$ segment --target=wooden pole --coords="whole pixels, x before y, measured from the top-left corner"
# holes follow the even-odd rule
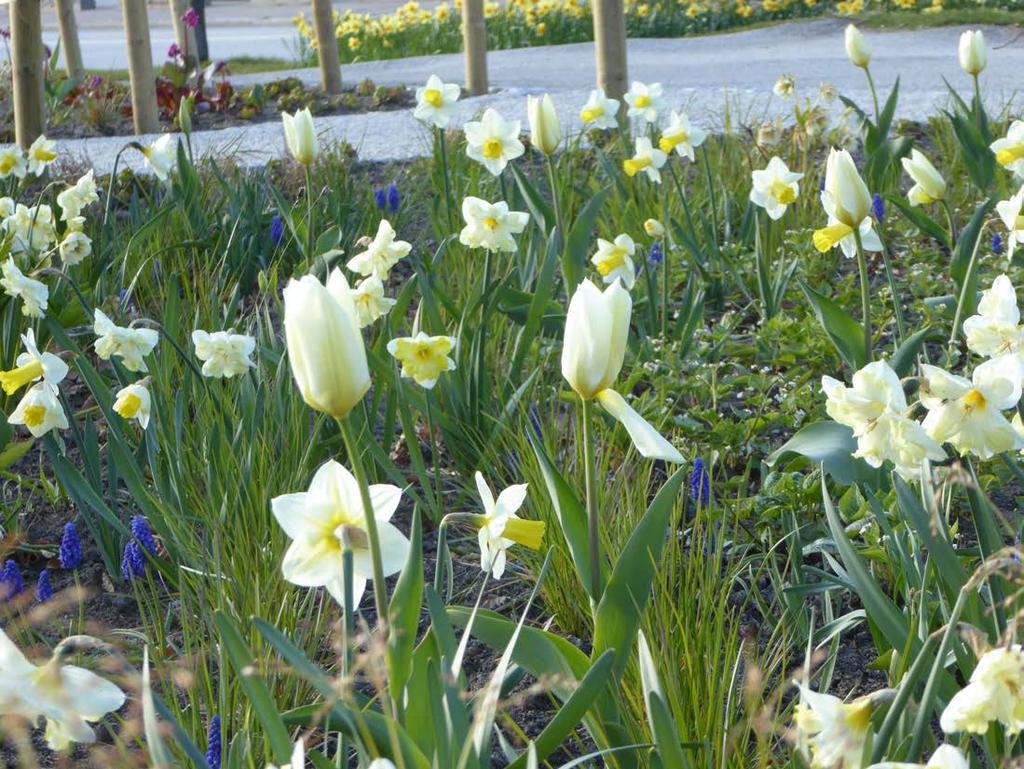
[[[128,58],[134,130],[137,134],[156,133],[159,129],[154,70],[153,65],[146,4],[146,0],[122,0]]]
[[[334,95],[340,94],[342,90],[342,79],[337,39],[331,0],[312,0],[312,7],[322,88],[326,93]]]
[[[44,58],[41,27],[41,0],[11,0],[10,8],[12,73],[16,141],[21,148],[27,150],[35,139],[42,134],[44,125]]]
[[[605,92],[609,98],[621,99],[626,92],[627,86],[626,32],[623,0],[592,0],[595,46],[597,83]]]
[[[472,96],[486,94],[489,90],[487,64],[486,29],[484,11],[484,0],[464,0],[462,12],[462,24],[466,78],[466,87]]]
[[[187,0],[170,0],[169,7],[175,34],[175,41],[182,53],[187,67],[198,62],[197,55],[198,51],[195,30],[188,27],[182,19],[190,6]]]
[[[56,6],[62,51],[67,75],[71,78],[78,78],[84,74],[84,67],[73,0],[56,0]]]

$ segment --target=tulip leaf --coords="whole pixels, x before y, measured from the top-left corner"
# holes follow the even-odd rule
[[[922,233],[934,239],[948,248],[950,246],[949,235],[941,225],[925,213],[921,208],[909,205],[901,196],[895,195],[886,196],[886,200],[895,207]]]
[[[612,186],[606,186],[594,193],[580,212],[570,230],[564,254],[563,269],[563,276],[566,283],[566,293],[571,296],[580,279],[580,272],[585,266],[588,253],[593,241],[593,234],[598,216],[612,189]]]
[[[390,604],[390,627],[388,655],[389,663],[389,685],[396,701],[402,702],[405,687],[411,673],[412,657],[416,639],[420,610],[422,604],[424,583],[422,549],[422,528],[420,511],[418,505],[414,510],[410,536],[410,547],[408,557],[395,587]]]
[[[654,576],[667,536],[669,522],[687,472],[686,468],[680,468],[665,482],[636,526],[618,557],[596,611],[592,659],[596,659],[608,649],[616,651],[615,680],[620,678],[626,667],[637,634],[644,609],[649,599]]]
[[[23,441],[13,441],[6,444],[0,452],[0,470],[7,470],[22,458],[34,444],[34,440],[25,440]]]
[[[555,224],[555,216],[554,211],[537,189],[532,184],[523,172],[514,164],[509,164],[509,168],[524,199],[535,221],[547,238]]]
[[[844,363],[853,370],[860,369],[866,362],[866,351],[864,347],[864,334],[862,326],[834,301],[813,289],[801,279],[798,283],[808,300],[816,317],[833,344]]]
[[[831,421],[821,421],[805,426],[764,460],[770,467],[792,455],[797,455],[823,467],[824,471],[846,487],[859,480],[877,485],[881,475],[862,460],[852,456],[857,449],[857,443],[850,428]]]
[[[978,285],[977,270],[971,270],[970,265],[981,245],[980,240],[985,221],[996,202],[993,197],[979,204],[968,223],[959,234],[953,251],[950,269],[950,274],[957,286],[957,295],[965,298],[961,314],[962,319],[974,314],[977,300]]]
[[[586,511],[575,492],[554,466],[542,442],[533,434],[532,430],[527,430],[527,437],[533,449],[546,484],[549,496],[579,578],[588,595],[594,596],[594,591],[591,585],[590,551],[588,545],[588,528]]]
[[[940,516],[928,514],[917,496],[902,478],[895,475],[893,481],[897,497],[899,511],[907,521],[911,530],[920,538],[930,558],[936,564],[936,571],[947,588],[947,598],[955,601],[959,592],[968,580],[968,575],[951,545],[945,523]]]
[[[905,339],[898,347],[888,363],[898,376],[903,377],[908,376],[911,372],[917,357],[924,345],[929,339],[939,338],[943,335],[936,329],[926,326]]]
[[[259,669],[259,665],[253,666],[254,656],[243,640],[235,624],[224,612],[218,611],[215,615],[214,620],[219,632],[221,643],[232,668],[244,691],[248,701],[264,729],[276,763],[287,763],[290,759],[293,746],[287,729],[279,714],[269,689],[255,671]]]

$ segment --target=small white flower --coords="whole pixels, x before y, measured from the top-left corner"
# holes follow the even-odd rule
[[[228,331],[218,331],[211,333],[198,329],[193,331],[192,338],[197,358],[204,362],[201,371],[204,376],[212,378],[230,378],[244,373],[255,364],[250,358],[256,346],[255,339],[251,336],[232,333]]]
[[[57,156],[56,149],[56,142],[52,140],[48,140],[45,135],[41,135],[34,140],[26,153],[27,157],[28,165],[27,169],[29,173],[39,176],[55,161]]]
[[[173,134],[165,134],[149,145],[140,149],[147,164],[160,181],[166,181],[176,166],[177,160],[177,142]]]
[[[397,300],[385,296],[383,283],[378,275],[373,274],[365,278],[353,288],[352,295],[360,328],[365,328],[388,313],[395,304]]]
[[[118,326],[97,307],[94,311],[94,333],[99,337],[94,344],[95,351],[102,360],[109,360],[114,354],[121,358],[126,369],[133,372],[145,372],[149,370],[143,358],[154,350],[160,335],[155,329]]]
[[[33,207],[17,204],[14,212],[3,221],[3,228],[13,236],[11,249],[13,254],[36,253],[47,250],[57,237],[52,210],[49,205],[41,204]]]
[[[977,354],[986,357],[993,358],[1008,354],[1019,355],[1024,351],[1024,328],[1020,324],[1020,316],[1015,289],[1007,275],[1003,274],[995,279],[991,287],[983,292],[978,305],[978,313],[964,320],[963,329],[968,348]]]
[[[791,75],[782,75],[776,82],[773,87],[773,92],[778,96],[787,100],[794,97],[796,90],[796,79]]]
[[[40,352],[37,346],[33,329],[29,328],[21,337],[26,352],[20,353],[16,359],[14,369],[0,372],[0,386],[7,395],[11,395],[26,384],[41,379],[53,386],[58,385],[66,376],[69,370],[67,364],[58,356],[48,352]]]
[[[459,238],[461,243],[473,248],[482,248],[489,251],[499,251],[514,252],[517,246],[513,236],[522,233],[529,221],[529,215],[524,212],[510,211],[507,203],[503,201],[490,203],[482,199],[470,196],[464,199],[462,205],[462,215],[467,225],[461,230]]]
[[[13,412],[7,419],[11,425],[24,425],[34,437],[41,437],[54,428],[67,429],[69,424],[62,405],[59,400],[57,387],[43,381],[32,386],[26,393]]]
[[[57,202],[62,210],[61,220],[66,221],[78,217],[82,209],[98,201],[97,187],[94,176],[94,172],[91,168],[86,174],[79,178],[75,184],[68,187],[57,196]]]
[[[385,218],[379,224],[377,233],[366,249],[349,260],[346,266],[350,270],[362,276],[377,274],[382,280],[386,280],[391,270],[398,261],[406,256],[411,250],[411,244],[405,241],[396,240],[396,233],[392,226]]]
[[[151,407],[151,397],[149,391],[143,384],[133,383],[123,388],[116,393],[113,410],[123,418],[127,420],[135,418],[144,431],[147,427],[150,419]]]
[[[994,141],[990,146],[991,151],[995,154],[997,163],[1012,172],[1018,177],[1024,178],[1024,120],[1015,120],[1010,126],[1005,137]]]
[[[945,733],[965,732],[984,735],[992,721],[999,721],[1011,737],[1024,729],[1024,688],[1021,684],[1024,679],[1024,653],[1018,643],[1007,647],[999,647],[986,652],[979,660],[966,686],[954,695],[940,717],[940,726]]]
[[[479,162],[494,176],[500,175],[510,161],[521,156],[526,149],[519,139],[521,127],[520,121],[506,121],[494,108],[487,108],[480,121],[466,123],[464,127],[468,157]]]
[[[43,283],[24,275],[14,262],[13,258],[9,258],[2,266],[2,277],[0,283],[8,296],[21,299],[23,303],[22,312],[26,317],[44,317],[48,304],[48,287]]]
[[[1023,185],[1017,193],[1007,200],[1001,201],[996,205],[996,211],[1008,231],[1007,252],[1007,258],[1012,259],[1016,246],[1024,241],[1024,190]],[[1024,127],[1024,121],[1020,124]]]
[[[12,176],[19,179],[23,179],[26,175],[27,171],[27,164],[24,155],[21,150],[17,145],[13,144],[0,148],[0,179],[6,178]]]
[[[628,234],[620,234],[612,241],[598,238],[597,242],[598,248],[591,261],[602,277],[604,284],[610,284],[619,278],[627,289],[632,289],[635,282],[636,271],[632,258],[635,253],[635,243]]]
[[[659,148],[668,155],[674,150],[680,157],[686,157],[692,162],[695,158],[695,149],[703,144],[706,138],[706,132],[699,127],[692,124],[686,114],[672,111],[669,126],[663,130],[659,143]]]
[[[658,82],[649,85],[634,80],[629,91],[624,98],[629,108],[627,114],[631,117],[637,117],[646,122],[652,124],[657,123],[660,112],[665,108],[662,85]]]
[[[68,266],[72,266],[79,263],[89,256],[92,252],[92,241],[85,233],[78,230],[70,230],[61,242],[59,246],[59,252],[63,263]]]
[[[478,541],[481,553],[481,567],[484,572],[488,572],[496,579],[501,579],[507,562],[506,550],[517,542],[537,549],[543,537],[544,524],[536,521],[522,521],[516,514],[526,500],[527,484],[512,485],[501,492],[496,501],[482,474],[478,470],[475,474],[475,480],[484,510],[478,533]]]
[[[581,122],[588,128],[595,128],[609,130],[619,127],[617,117],[621,102],[615,99],[608,98],[603,89],[598,88],[591,91],[588,100],[581,110],[580,115]]]
[[[445,84],[437,75],[431,75],[424,86],[417,89],[416,94],[417,104],[413,112],[414,117],[424,123],[444,130],[449,125],[455,109],[455,105],[461,94],[461,88],[456,84]]]
[[[656,183],[661,183],[660,169],[664,166],[667,160],[667,155],[664,151],[654,148],[650,139],[644,136],[636,138],[634,154],[632,158],[623,161],[623,167],[626,174],[631,177],[635,176],[637,173],[644,172],[650,180]]]
[[[803,177],[802,173],[791,172],[783,160],[774,156],[769,160],[766,169],[752,171],[752,187],[749,198],[754,204],[764,208],[769,217],[774,220],[781,218],[789,205],[794,203],[799,195],[799,180]]]

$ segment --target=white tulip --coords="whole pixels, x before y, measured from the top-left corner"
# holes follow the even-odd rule
[[[904,169],[915,183],[908,193],[908,198],[912,205],[928,205],[945,198],[946,192],[946,182],[925,155],[915,148],[909,158],[902,158],[901,162]]]
[[[987,48],[982,30],[969,30],[963,32],[959,40],[958,54],[961,68],[968,74],[975,77],[983,71],[987,64]]]
[[[871,55],[870,47],[864,36],[856,26],[850,24],[845,28],[844,39],[847,56],[853,65],[865,69],[870,65]]]
[[[308,108],[296,111],[293,116],[283,112],[281,113],[286,142],[289,150],[297,162],[306,167],[310,166],[316,159],[319,153],[319,146],[312,115]]]
[[[531,95],[527,97],[527,106],[528,116],[531,132],[531,140],[534,146],[542,153],[549,156],[554,154],[561,140],[561,128],[553,100],[548,93],[539,98]]]

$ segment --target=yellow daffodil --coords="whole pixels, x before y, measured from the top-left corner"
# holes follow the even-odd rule
[[[121,389],[116,393],[113,410],[125,420],[136,419],[143,430],[147,428],[149,422],[151,410],[151,397],[149,391],[145,385],[138,383],[133,383]]]
[[[520,121],[506,121],[494,108],[487,108],[480,121],[465,123],[464,132],[467,144],[467,155],[480,163],[494,176],[499,176],[510,161],[522,155],[525,149],[519,138],[520,128]]]
[[[624,233],[617,236],[613,242],[599,238],[597,242],[598,248],[591,261],[606,284],[611,284],[618,278],[628,290],[634,286],[636,271],[632,258],[635,253],[635,243],[629,235]]]
[[[997,163],[1001,166],[1008,169],[1020,178],[1024,178],[1024,120],[1015,120],[1011,124],[1005,137],[994,141],[989,147],[995,154]]]

